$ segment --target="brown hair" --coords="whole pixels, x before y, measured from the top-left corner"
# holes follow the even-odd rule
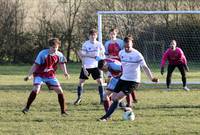
[[[49,41],[49,46],[51,47],[55,45],[55,44],[59,44],[59,47],[61,45],[61,41],[57,38],[51,38]]]
[[[97,30],[93,28],[94,29],[90,29],[89,34],[90,35],[97,34],[99,32]]]
[[[118,29],[116,28],[111,28],[109,32],[112,33],[110,32],[115,32],[115,30],[118,34]]]
[[[125,44],[126,43],[131,40],[133,41],[133,37],[131,35],[127,35],[124,39]]]
[[[101,69],[102,69],[106,62],[103,58],[102,60],[99,60],[98,63],[98,68]]]

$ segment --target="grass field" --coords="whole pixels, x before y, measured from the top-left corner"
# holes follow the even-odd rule
[[[147,85],[143,84],[137,91],[137,95],[139,102],[135,105],[134,112],[137,118],[133,121],[122,121],[122,110],[117,110],[113,115],[112,120],[105,122],[98,122],[96,119],[100,117],[104,114],[103,106],[99,104],[99,98],[95,83],[92,79],[88,80],[85,86],[85,91],[83,101],[80,106],[75,106],[72,104],[76,97],[76,86],[78,79],[80,65],[72,64],[68,67],[71,74],[71,79],[65,80],[60,71],[58,73],[58,78],[62,84],[67,102],[67,104],[70,115],[66,117],[60,116],[60,112],[56,94],[54,92],[47,90],[46,86],[43,87],[41,92],[37,97],[31,108],[27,116],[21,113],[21,112],[27,100],[30,91],[32,87],[32,81],[24,82],[23,78],[27,73],[30,67],[31,66],[1,66],[0,69],[0,134],[5,135],[27,135],[31,134],[44,135],[104,135],[108,134],[111,135],[170,135],[200,135],[200,130],[199,126],[200,124],[200,85],[189,85],[189,87],[193,89],[189,92],[182,91],[182,85],[173,85],[174,91],[164,91],[165,85]],[[188,75],[190,80],[199,80],[200,72],[195,71],[191,71]],[[180,76],[178,72],[173,74],[173,80],[180,81]],[[166,79],[161,76],[158,70],[152,70],[155,71],[155,75],[159,77],[162,82]],[[146,76],[142,75],[143,80],[146,80]]]

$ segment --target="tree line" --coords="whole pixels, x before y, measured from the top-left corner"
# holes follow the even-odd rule
[[[70,0],[38,0],[36,7],[32,7],[34,12],[30,11],[29,7],[26,6],[28,0],[0,0],[0,63],[32,63],[34,60],[36,55],[40,50],[48,47],[48,39],[52,37],[57,37],[61,40],[62,44],[61,50],[69,61],[79,62],[79,58],[77,56],[77,52],[80,48],[82,44],[88,37],[88,32],[90,28],[97,28],[97,16],[96,12],[100,10],[145,10],[145,11],[152,10],[200,10],[200,3],[196,0],[191,1],[189,0],[152,0],[148,1],[144,0]],[[158,16],[134,15],[107,15],[103,17],[103,39],[104,41],[109,38],[109,29],[116,26],[119,30],[119,36],[122,37],[128,34],[134,35],[138,41],[146,40],[149,41],[163,40],[167,42],[167,39],[163,39],[160,35],[169,34],[173,37],[174,36],[178,37],[178,39],[194,46],[195,50],[200,48],[198,44],[200,43],[198,35],[199,35],[200,25],[200,15],[188,15],[162,15]],[[186,41],[181,39],[183,32],[189,37],[193,34],[194,36]],[[142,31],[150,31],[149,34],[142,34]],[[196,29],[196,31],[190,31],[191,27]],[[152,37],[154,33],[158,34],[154,37]],[[195,55],[199,55],[197,51]],[[195,40],[191,42],[190,40]],[[148,37],[152,38],[147,39]]]

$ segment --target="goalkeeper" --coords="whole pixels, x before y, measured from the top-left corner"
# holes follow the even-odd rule
[[[172,40],[170,44],[170,46],[167,50],[163,55],[161,63],[161,73],[163,76],[164,72],[164,67],[167,59],[169,63],[168,65],[166,81],[167,88],[170,89],[170,88],[172,73],[176,67],[178,68],[182,76],[183,88],[183,89],[187,91],[191,90],[186,86],[186,70],[188,73],[189,69],[187,65],[187,61],[185,56],[182,50],[180,49],[182,48],[177,47],[177,44],[175,40]]]

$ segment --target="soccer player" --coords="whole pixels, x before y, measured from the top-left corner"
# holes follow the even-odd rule
[[[120,60],[119,55],[120,50],[124,49],[124,41],[121,39],[117,38],[118,30],[117,28],[112,28],[112,30],[111,28],[109,32],[110,34],[110,40],[106,41],[105,44],[105,54],[107,58],[110,58]],[[132,102],[137,103],[136,94],[136,93],[134,90],[131,94],[126,97],[126,99],[128,106],[131,106]],[[112,76],[108,71],[108,78],[107,82],[109,82]]]
[[[141,80],[141,73],[140,68],[142,67],[144,71],[148,77],[152,82],[158,82],[158,79],[153,77],[151,72],[146,63],[141,53],[137,51],[137,50],[133,48],[133,40],[132,36],[128,36],[124,38],[125,45],[125,49],[124,49],[119,52],[119,56],[121,60],[123,70],[122,71],[122,75],[119,80],[114,90],[117,94],[113,97],[113,102],[108,110],[105,115],[104,115],[98,120],[103,121],[107,121],[108,119],[116,109],[118,105],[118,103],[122,100],[133,91],[138,87]]]
[[[85,41],[85,42],[82,46],[82,48],[80,52],[79,53],[79,57],[81,58],[83,66],[82,67],[79,78],[79,83],[77,89],[77,100],[73,103],[76,105],[80,104],[83,91],[83,88],[85,80],[89,79],[89,75],[91,74],[94,80],[96,80],[99,86],[98,85],[98,89],[100,97],[100,103],[103,103],[103,94],[104,92],[103,81],[100,70],[98,68],[98,63],[97,58],[104,58],[105,56],[105,49],[102,43],[98,41],[97,40],[97,30],[93,29],[91,29],[89,33],[89,40]]]
[[[105,89],[105,93],[103,99],[104,110],[107,112],[109,107],[110,107],[111,101],[111,96],[117,94],[114,91],[114,89],[121,75],[122,69],[122,67],[121,62],[115,59],[114,59],[106,58],[108,59],[103,59],[98,61],[98,68],[101,70],[105,72],[109,71],[111,74],[112,75],[111,80],[110,80],[106,90]]]
[[[110,30],[110,40],[106,41],[105,44],[105,54],[107,58],[110,58],[120,60],[119,57],[119,51],[123,49],[124,47],[124,43],[122,39],[117,38],[118,30],[119,29],[113,28]]]
[[[65,77],[69,77],[69,75],[67,71],[65,63],[66,63],[66,59],[61,52],[58,51],[59,46],[60,48],[61,43],[58,38],[53,38],[49,40],[49,49],[45,49],[41,51],[40,52],[37,57],[28,74],[24,79],[26,81],[30,80],[32,77],[33,74],[33,84],[34,86],[29,96],[26,106],[22,111],[25,115],[28,112],[30,107],[32,103],[35,99],[38,93],[40,92],[41,86],[43,83],[47,83],[46,84],[50,90],[54,90],[57,94],[58,96],[58,100],[60,105],[61,113],[62,115],[66,115],[68,114],[66,111],[65,104],[65,100],[63,91],[59,82],[55,76],[56,68],[57,70],[57,65],[60,64],[60,67],[63,72]]]
[[[172,40],[170,44],[170,46],[163,55],[161,63],[161,73],[163,76],[164,72],[164,67],[167,59],[169,63],[168,65],[166,81],[167,89],[170,90],[171,79],[172,75],[173,72],[176,67],[178,68],[182,76],[183,88],[183,89],[187,91],[191,90],[186,86],[186,70],[188,73],[189,69],[187,65],[187,61],[185,56],[182,50],[180,49],[182,48],[177,47],[177,42],[174,40]]]

